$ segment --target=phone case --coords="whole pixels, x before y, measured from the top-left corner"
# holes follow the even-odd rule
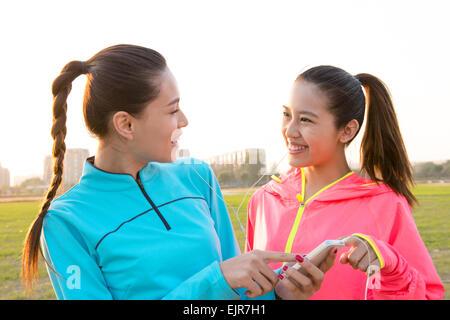
[[[331,249],[339,247],[344,247],[346,243],[342,240],[326,240],[308,254],[306,256],[307,259],[316,266],[318,266],[325,260],[329,253]],[[309,273],[306,270],[302,269],[300,264],[298,263],[291,267],[306,275]]]

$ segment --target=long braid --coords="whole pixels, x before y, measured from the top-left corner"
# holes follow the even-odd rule
[[[63,173],[63,165],[66,148],[65,139],[67,130],[66,126],[67,112],[67,98],[72,88],[72,81],[80,75],[87,72],[86,63],[79,61],[72,61],[63,68],[60,75],[54,81],[52,87],[52,92],[54,97],[53,104],[53,122],[51,131],[51,135],[54,141],[52,153],[53,157],[53,172],[51,184],[47,192],[39,214],[32,223],[27,234],[25,241],[22,258],[22,278],[25,288],[32,290],[33,281],[38,277],[38,266],[40,246],[40,239],[44,218],[58,190],[62,183]]]

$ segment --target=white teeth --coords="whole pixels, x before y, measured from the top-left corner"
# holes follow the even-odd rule
[[[307,147],[305,146],[301,146],[293,145],[289,144],[289,150],[296,151],[301,151],[306,150]]]

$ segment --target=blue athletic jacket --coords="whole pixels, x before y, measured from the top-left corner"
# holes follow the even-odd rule
[[[53,201],[45,218],[41,239],[41,248],[48,264],[47,268],[57,299],[235,299],[246,298],[243,289],[234,290],[226,283],[218,263],[240,254],[225,204],[208,185],[215,189],[218,195],[222,196],[216,177],[207,163],[197,159],[183,158],[171,163],[150,162],[139,173],[136,179],[131,175],[105,172],[93,166],[93,157],[85,162],[84,171],[79,183],[63,195]],[[274,299],[273,291],[260,298]],[[201,175],[196,173],[191,166]]]

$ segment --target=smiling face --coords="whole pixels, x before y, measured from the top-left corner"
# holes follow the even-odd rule
[[[131,125],[133,128],[131,138],[129,141],[128,150],[140,161],[146,163],[151,161],[164,162],[171,162],[176,160],[176,153],[178,146],[178,140],[181,134],[181,128],[188,126],[188,121],[179,106],[180,96],[175,78],[168,68],[162,75],[160,79],[160,88],[159,95],[150,103],[145,108],[138,116],[132,118]]]
[[[327,107],[328,99],[315,84],[302,80],[297,80],[292,86],[289,104],[283,106],[282,134],[289,152],[289,164],[294,167],[318,166],[333,160],[338,154],[344,150],[343,144],[339,141],[341,140],[340,131],[336,128],[333,115],[329,112]]]

